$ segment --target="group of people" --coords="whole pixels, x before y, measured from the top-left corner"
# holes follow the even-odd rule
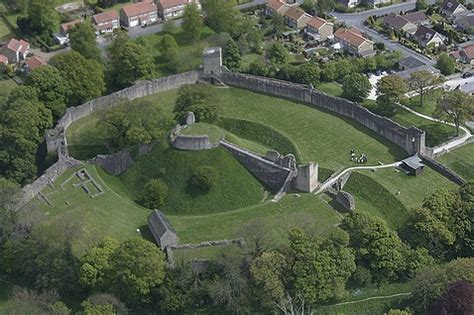
[[[361,155],[357,157],[355,153],[355,149],[351,149],[350,156],[350,160],[359,164],[366,163],[368,162],[368,158],[366,154],[361,153]]]

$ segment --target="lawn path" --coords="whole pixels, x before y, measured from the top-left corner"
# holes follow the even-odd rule
[[[331,305],[328,305],[328,307],[331,306],[338,306],[352,304],[368,301],[370,300],[381,299],[391,298],[401,296],[407,296],[412,294],[412,292],[406,292],[404,293],[399,293],[390,295],[382,296],[377,296],[366,298],[365,299],[352,301],[339,303]]]
[[[472,135],[469,129],[464,127],[465,126],[460,126],[460,129],[463,130],[464,134],[462,137],[458,137],[444,143],[439,146],[435,147],[432,154],[446,153],[453,149],[461,146],[467,143],[467,142],[472,136]],[[397,104],[402,108],[417,116],[431,121],[449,125],[455,127],[454,123],[451,123],[422,114],[402,104]]]

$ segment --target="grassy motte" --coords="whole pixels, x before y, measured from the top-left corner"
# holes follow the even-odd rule
[[[160,178],[169,188],[167,203],[162,210],[168,214],[201,214],[225,211],[244,207],[261,202],[263,198],[263,187],[228,151],[220,147],[211,150],[195,151],[180,151],[171,147],[165,142],[159,144],[148,154],[138,159],[135,164],[120,177],[124,185],[131,194],[133,200],[140,202],[143,197],[143,187],[151,178]],[[203,192],[189,184],[190,179],[196,169],[204,166],[209,166],[215,169],[217,174],[214,185],[209,192]]]
[[[474,143],[470,143],[465,145],[439,157],[439,161],[444,164],[450,168],[463,178],[468,181],[474,181]]]

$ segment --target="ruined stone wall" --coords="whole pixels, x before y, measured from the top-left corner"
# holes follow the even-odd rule
[[[268,160],[263,157],[225,141],[221,141],[221,145],[234,155],[235,158],[242,164],[258,179],[269,188],[277,192],[284,184],[292,170],[281,166]]]
[[[330,96],[310,88],[304,85],[273,79],[224,71],[221,75],[221,78],[225,84],[242,88],[257,92],[288,99],[309,104],[319,109],[324,109],[352,119],[398,145],[406,151],[411,154],[424,152],[425,144],[425,132],[415,127],[409,128],[400,125],[387,118],[375,114],[358,104],[341,98]]]
[[[420,157],[422,158],[426,165],[430,166],[432,168],[450,180],[459,185],[463,185],[467,182],[460,176],[455,172],[448,167],[437,161],[429,157],[421,155]]]
[[[309,164],[303,165],[298,166],[298,170],[297,175],[293,182],[293,187],[301,191],[306,192],[313,192],[317,188],[318,184],[318,164],[311,162]]]
[[[134,164],[134,160],[132,156],[131,149],[125,149],[123,150],[112,154],[106,155],[98,155],[92,159],[91,159],[86,162],[93,164],[99,165],[110,174],[115,175],[120,175],[128,169]],[[153,144],[142,144],[144,145],[139,145],[136,149],[139,157],[149,152],[153,148]]]
[[[355,200],[353,196],[349,193],[345,191],[341,190],[337,192],[336,197],[336,201],[347,210],[351,211],[355,210]]]
[[[212,144],[209,139],[208,135],[198,136],[178,135],[172,142],[172,146],[177,149],[182,150],[193,151],[206,150],[214,148],[220,145],[218,144]]]

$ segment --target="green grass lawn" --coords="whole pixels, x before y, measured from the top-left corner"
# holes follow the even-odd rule
[[[435,113],[437,108],[437,101],[442,93],[442,89],[437,89],[428,93],[423,96],[423,106],[419,105],[420,99],[419,95],[403,101],[403,104],[407,106],[420,113],[430,116],[435,117]]]
[[[451,189],[457,189],[456,185],[429,167],[425,167],[424,174],[418,177],[408,176],[404,172],[399,172],[394,168],[382,169],[375,171],[359,171],[353,173],[344,189],[353,194],[356,202],[356,208],[382,218],[386,221],[391,228],[398,229],[405,224],[412,209],[421,206],[425,198],[429,197],[438,189],[444,187]],[[396,196],[398,191],[400,191],[400,195]]]
[[[217,126],[205,123],[195,123],[181,130],[181,134],[183,135],[194,136],[199,136],[206,135],[208,136],[211,143],[215,144],[219,142],[222,138],[224,134],[224,131],[218,127]]]
[[[463,178],[468,181],[474,180],[474,143],[470,143],[465,145],[439,157],[438,160],[450,168]]]
[[[0,18],[0,41],[5,41],[9,39],[14,36],[11,32],[7,25],[5,23],[3,19],[4,18]]]
[[[342,86],[336,82],[331,82],[327,83],[319,83],[315,88],[329,95],[336,96],[340,97],[341,96],[343,92],[342,90]]]
[[[143,197],[144,186],[150,179],[159,178],[165,182],[169,188],[167,204],[162,209],[165,213],[182,215],[191,214],[195,215],[236,209],[259,203],[263,200],[263,187],[228,151],[220,147],[212,150],[192,151],[182,151],[174,149],[167,144],[157,144],[151,152],[141,158],[128,170],[119,177],[131,195],[133,200],[139,202]],[[195,170],[203,166],[210,166],[215,169],[216,177],[213,186],[209,192],[205,193],[189,185],[189,181]]]

